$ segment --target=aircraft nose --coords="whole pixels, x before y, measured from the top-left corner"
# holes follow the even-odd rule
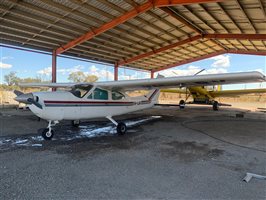
[[[14,100],[15,100],[21,103],[29,104],[30,102],[28,100],[29,98],[33,98],[33,94],[31,93],[25,93],[27,94],[22,94],[14,98]]]

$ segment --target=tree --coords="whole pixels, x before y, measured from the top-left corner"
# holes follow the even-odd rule
[[[21,82],[21,80],[16,74],[16,72],[12,71],[14,72],[11,72],[8,74],[4,76],[4,80],[9,86],[18,85],[19,82]]]
[[[73,72],[69,74],[68,80],[72,80],[74,82],[84,82],[84,81],[86,77],[84,73],[85,72],[79,71],[75,72]]]
[[[74,82],[96,82],[98,79],[98,77],[94,75],[86,75],[84,72],[80,71],[76,71],[78,72],[73,72],[69,74],[68,80],[72,80]]]
[[[21,80],[21,82],[28,83],[38,83],[42,82],[41,78],[35,77],[37,78],[33,78],[27,77],[29,78],[25,78]]]
[[[98,79],[99,78],[95,75],[87,75],[85,79],[85,82],[96,82]]]

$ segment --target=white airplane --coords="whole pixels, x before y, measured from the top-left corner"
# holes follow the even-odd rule
[[[42,87],[65,88],[69,88],[69,91],[39,92],[34,92],[25,94],[16,90],[15,92],[17,96],[15,100],[29,105],[29,109],[37,116],[48,121],[48,127],[42,131],[42,135],[44,139],[48,140],[52,139],[54,132],[52,129],[60,120],[72,120],[72,123],[75,127],[79,125],[80,120],[84,119],[99,118],[106,118],[112,122],[117,128],[117,134],[125,134],[127,129],[126,125],[122,122],[118,123],[112,118],[115,116],[124,114],[153,107],[157,102],[159,95],[159,89],[162,88],[198,86],[230,84],[238,83],[265,82],[265,76],[258,72],[244,72],[242,73],[233,73],[209,75],[188,76],[180,77],[149,79],[131,80],[89,83],[29,83],[20,84],[20,86],[27,87]],[[136,97],[131,97],[126,94],[126,91],[143,90],[143,89],[150,90],[147,95]]]

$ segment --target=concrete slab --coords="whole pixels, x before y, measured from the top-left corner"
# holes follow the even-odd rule
[[[118,117],[118,120],[130,119],[126,122],[132,124],[128,134],[121,137],[116,135],[110,123],[106,121],[93,121],[83,122],[81,128],[77,129],[70,127],[69,122],[64,122],[56,127],[56,135],[53,141],[44,141],[36,134],[36,130],[46,126],[46,121],[39,121],[29,111],[1,110],[0,121],[0,199],[160,199],[266,199],[266,181],[253,179],[248,183],[241,181],[247,172],[266,175],[266,125],[265,114],[230,108],[225,108],[215,112],[205,107],[193,107],[182,110],[175,108],[157,108]],[[244,118],[235,118],[236,113],[244,113]],[[162,116],[160,118],[151,116]]]

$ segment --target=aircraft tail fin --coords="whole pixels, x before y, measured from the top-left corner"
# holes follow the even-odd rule
[[[157,103],[158,101],[159,96],[160,94],[160,90],[158,89],[154,89],[152,90],[151,90],[149,94],[147,96],[149,101],[151,101],[153,103]]]
[[[159,78],[164,78],[166,77],[158,73],[157,78],[156,76],[157,80]]]

